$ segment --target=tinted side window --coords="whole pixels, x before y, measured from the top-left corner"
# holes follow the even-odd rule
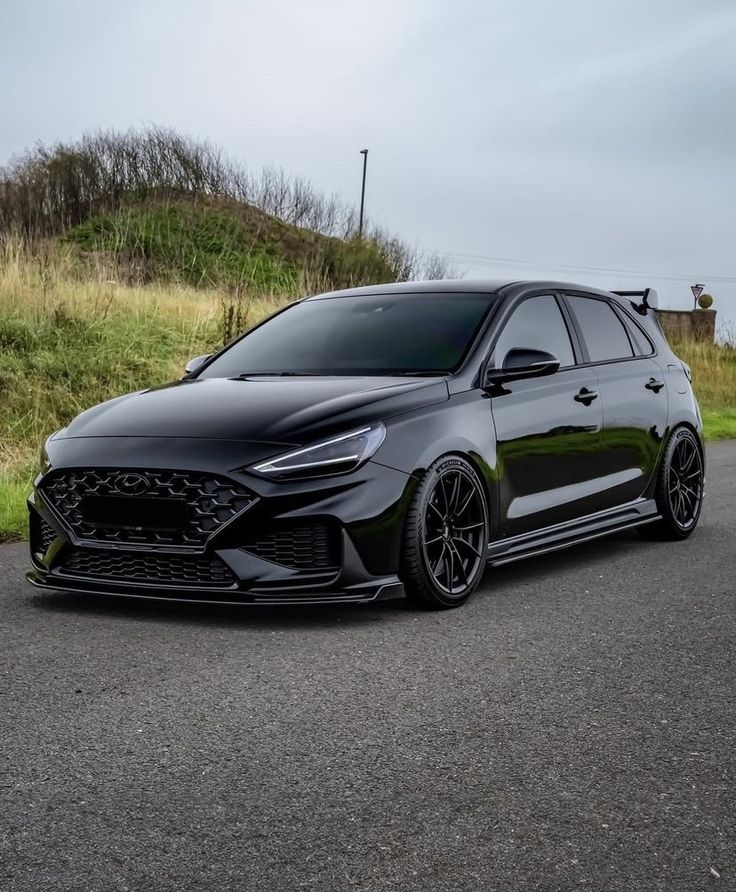
[[[569,295],[568,301],[581,329],[592,362],[634,357],[633,351],[629,337],[623,324],[614,311],[604,300]]]
[[[496,367],[501,367],[508,351],[515,348],[523,348],[541,350],[551,353],[558,358],[562,367],[574,365],[574,354],[566,324],[555,298],[551,294],[527,299],[517,307],[503,329],[494,351]]]
[[[648,356],[654,354],[654,347],[649,339],[635,322],[623,311],[617,308],[617,315],[623,320],[633,344],[635,352],[637,356]]]

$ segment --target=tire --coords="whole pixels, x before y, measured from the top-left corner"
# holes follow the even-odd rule
[[[400,575],[410,602],[425,609],[450,609],[464,604],[479,585],[486,565],[489,530],[488,505],[485,489],[473,465],[466,459],[453,455],[438,460],[429,468],[414,494],[405,523]]]
[[[678,427],[672,433],[667,443],[658,472],[655,493],[655,500],[662,519],[638,528],[639,535],[646,540],[674,541],[687,539],[697,526],[701,514],[704,491],[704,460],[701,445],[695,434],[688,427]]]

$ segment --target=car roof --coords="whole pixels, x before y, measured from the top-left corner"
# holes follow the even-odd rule
[[[446,293],[459,292],[468,293],[472,292],[489,293],[519,294],[530,290],[575,291],[600,295],[609,298],[616,298],[615,294],[600,289],[578,284],[545,280],[472,279],[453,279],[388,283],[333,291],[308,297],[307,300],[316,300],[367,295],[439,292]]]

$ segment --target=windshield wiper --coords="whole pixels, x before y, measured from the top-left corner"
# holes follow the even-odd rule
[[[429,377],[448,376],[450,373],[446,371],[438,370],[404,370],[390,373],[393,376],[422,377]]]
[[[255,371],[251,372],[247,372],[232,376],[232,380],[243,380],[254,377],[274,377],[303,376],[319,376],[319,373],[307,372],[285,371]]]
[[[448,376],[450,372],[439,370],[379,370],[371,369],[369,374],[363,371],[349,371],[331,370],[323,372],[277,371],[260,371],[246,372],[231,376],[231,380],[245,380],[255,377],[364,377],[396,376],[415,377],[443,377]]]

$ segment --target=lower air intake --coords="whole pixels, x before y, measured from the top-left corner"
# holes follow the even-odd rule
[[[319,571],[337,570],[339,566],[339,547],[336,531],[326,524],[283,524],[251,539],[243,545],[243,549],[263,559],[295,570],[306,571]]]
[[[57,535],[56,531],[37,513],[32,510],[30,516],[30,545],[32,553],[44,555]]]
[[[148,554],[100,549],[73,548],[66,551],[55,571],[64,576],[87,577],[91,579],[197,587],[204,586],[228,587],[233,584],[234,578],[228,567],[218,557],[205,557],[168,554]]]

